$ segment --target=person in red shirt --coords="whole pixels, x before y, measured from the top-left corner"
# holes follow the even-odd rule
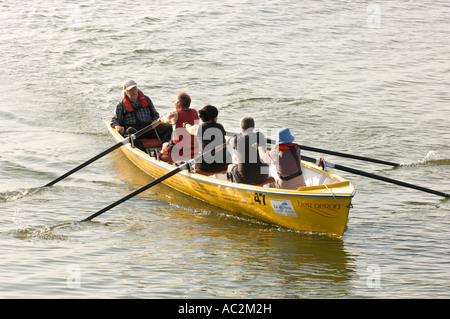
[[[164,143],[162,149],[162,155],[171,155],[171,161],[182,161],[189,160],[199,152],[199,145],[196,136],[190,134],[185,128],[185,124],[198,125],[199,122],[199,118],[196,110],[190,107],[191,99],[189,95],[184,92],[179,92],[174,99],[175,111],[170,112],[165,116],[161,118],[161,122],[171,124],[173,129],[171,140],[168,143]]]

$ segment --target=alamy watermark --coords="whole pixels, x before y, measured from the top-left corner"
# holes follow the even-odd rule
[[[209,164],[214,163],[224,163],[224,159],[231,160],[224,157],[223,151],[215,152],[213,150],[221,146],[223,139],[223,133],[219,128],[211,127],[200,133],[201,139],[198,134],[195,138],[196,141],[193,146],[190,133],[183,128],[176,128],[173,134],[179,142],[172,147],[169,151],[171,158],[174,162],[178,162],[190,160],[193,155],[198,155],[200,150],[195,147],[196,142],[201,147],[203,139],[210,141],[202,151],[205,157],[196,157],[195,160],[196,163],[204,162]],[[266,146],[266,138],[272,135],[276,129],[249,129],[244,132],[248,139],[240,138],[232,139],[228,140],[226,146],[228,150],[233,149],[236,151],[236,161],[239,163],[257,163],[259,158],[258,153],[258,146]],[[199,130],[203,130],[200,125]],[[242,136],[241,132],[238,136]],[[198,125],[197,120],[195,125]]]
[[[69,4],[67,7],[66,11],[67,15],[66,23],[69,28],[82,28],[81,9],[80,5],[76,4]]]
[[[368,274],[366,281],[367,287],[373,289],[379,289],[381,286],[381,270],[379,265],[376,264],[372,264],[367,267],[366,271]]]
[[[368,16],[366,22],[366,26],[369,28],[380,28],[381,26],[381,9],[380,5],[376,4],[370,4],[367,6],[367,10]]]
[[[24,228],[23,221],[23,215],[20,210],[21,209],[15,209],[14,211],[13,220],[15,227],[15,228],[22,229]]]
[[[20,17],[23,18],[23,21],[32,21],[36,17],[46,16],[48,18],[58,20],[65,24],[67,28],[72,29],[78,29],[84,27],[83,22],[86,18],[82,13],[81,5],[72,3],[61,7],[56,6],[50,9],[41,9],[36,6],[27,6],[20,11]]]
[[[68,288],[80,288],[81,286],[81,269],[79,265],[71,264],[67,266],[67,271],[69,274],[66,280],[66,284]]]

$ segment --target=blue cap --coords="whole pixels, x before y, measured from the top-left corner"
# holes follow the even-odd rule
[[[278,136],[276,144],[292,143],[294,141],[294,137],[290,132],[289,128],[280,128],[282,129],[278,129]]]

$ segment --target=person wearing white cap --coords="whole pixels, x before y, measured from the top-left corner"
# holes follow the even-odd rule
[[[262,161],[268,164],[275,164],[279,178],[276,184],[276,188],[289,189],[297,189],[306,186],[301,168],[301,158],[300,149],[297,144],[293,143],[294,137],[288,128],[280,128],[277,133],[278,135],[275,148],[268,153],[264,146],[259,145],[258,151]]]
[[[138,88],[136,82],[130,79],[124,82],[122,93],[122,99],[116,107],[115,115],[112,119],[111,126],[116,128],[120,134],[132,134],[154,122],[160,118],[159,114],[156,110],[150,98],[142,93]],[[172,132],[172,125],[160,124],[154,129],[141,136],[140,138],[158,138],[161,143],[167,142],[170,140]],[[136,138],[134,145],[144,150],[142,143]]]

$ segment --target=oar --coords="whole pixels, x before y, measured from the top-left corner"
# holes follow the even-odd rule
[[[135,196],[156,185],[181,171],[190,167],[192,163],[196,162],[203,157],[203,159],[207,158],[212,155],[213,151],[218,152],[226,146],[226,144],[222,144],[207,152],[202,154],[191,160],[179,166],[175,169],[164,175],[156,179],[144,186],[126,196],[115,202],[102,209],[88,217],[79,222],[84,222],[89,221],[94,218],[113,208],[122,203]]]
[[[155,185],[158,184],[163,181],[176,174],[182,170],[186,169],[188,167],[189,163],[185,163],[168,173],[154,180],[148,184],[142,187],[128,195],[113,203],[95,213],[88,217],[80,221],[80,222],[84,222],[89,221],[94,218],[113,208],[118,205],[139,194],[150,188]]]
[[[372,158],[364,157],[356,155],[348,154],[334,151],[317,148],[303,145],[299,145],[300,149],[316,152],[333,155],[343,157],[355,159],[370,162],[386,165],[391,166],[400,166],[401,164],[391,162]],[[267,139],[267,142],[271,144],[275,144],[277,142],[271,139]],[[226,135],[232,136],[237,135],[236,133],[228,132],[226,132]]]
[[[137,138],[142,135],[161,124],[159,118],[158,120],[144,128],[132,135],[124,139],[106,150],[83,163],[66,173],[54,180],[43,186],[43,187],[47,187],[51,186],[79,170],[88,165],[99,159],[125,144],[130,143],[131,139]]]
[[[407,183],[389,178],[373,174],[359,170],[336,164],[328,162],[324,162],[324,167],[329,167],[367,177],[394,184],[402,186],[433,194],[449,198],[450,194],[430,189],[416,185]],[[301,158],[306,161],[314,163],[318,162],[316,159],[302,155]]]

